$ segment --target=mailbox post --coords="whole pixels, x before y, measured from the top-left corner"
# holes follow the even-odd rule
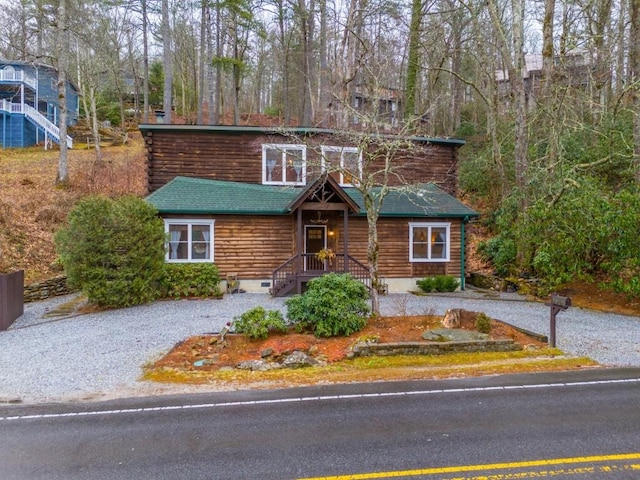
[[[550,329],[549,344],[552,348],[556,348],[556,314],[567,309],[571,306],[571,298],[558,295],[554,293],[550,296],[550,301],[544,305],[550,306]]]

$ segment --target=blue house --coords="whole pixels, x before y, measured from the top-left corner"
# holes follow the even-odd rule
[[[54,67],[42,64],[17,61],[0,60],[0,145],[4,148],[21,148],[44,143],[45,147],[52,142],[60,144],[59,111],[57,89],[57,71]],[[77,124],[79,115],[79,92],[72,82],[67,82],[67,94],[68,126]],[[66,139],[68,147],[72,148],[72,139],[68,135]]]

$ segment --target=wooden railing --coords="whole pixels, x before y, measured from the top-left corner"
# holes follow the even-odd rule
[[[344,254],[336,254],[332,259],[321,260],[317,258],[316,254],[301,254],[292,257],[277,268],[272,275],[272,287],[270,292],[274,296],[281,296],[293,290],[297,285],[298,281],[307,281],[313,278],[321,276],[327,273],[349,273],[357,280],[361,282],[370,288],[370,281],[368,268],[351,256],[347,256],[347,261],[345,266],[345,258]]]
[[[283,295],[290,291],[296,284],[298,271],[300,270],[301,257],[297,255],[292,257],[277,268],[272,275],[272,286],[270,293],[274,296],[278,296]]]

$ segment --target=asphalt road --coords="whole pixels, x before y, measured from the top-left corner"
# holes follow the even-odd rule
[[[637,478],[640,471],[640,368],[434,381],[385,383],[268,391],[252,391],[122,400],[87,404],[0,406],[0,478],[5,480],[24,479],[233,479],[360,478],[485,478],[489,473],[498,478],[539,478],[541,470],[558,478],[602,479]]]

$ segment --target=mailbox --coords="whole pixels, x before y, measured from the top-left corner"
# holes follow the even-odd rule
[[[567,310],[571,305],[571,298],[552,293],[549,302],[545,304],[550,307],[550,339],[549,343],[551,347],[555,348],[556,344],[556,314],[563,310]]]
[[[551,297],[551,303],[552,305],[566,309],[571,306],[571,298],[562,296],[556,294],[552,294]]]

